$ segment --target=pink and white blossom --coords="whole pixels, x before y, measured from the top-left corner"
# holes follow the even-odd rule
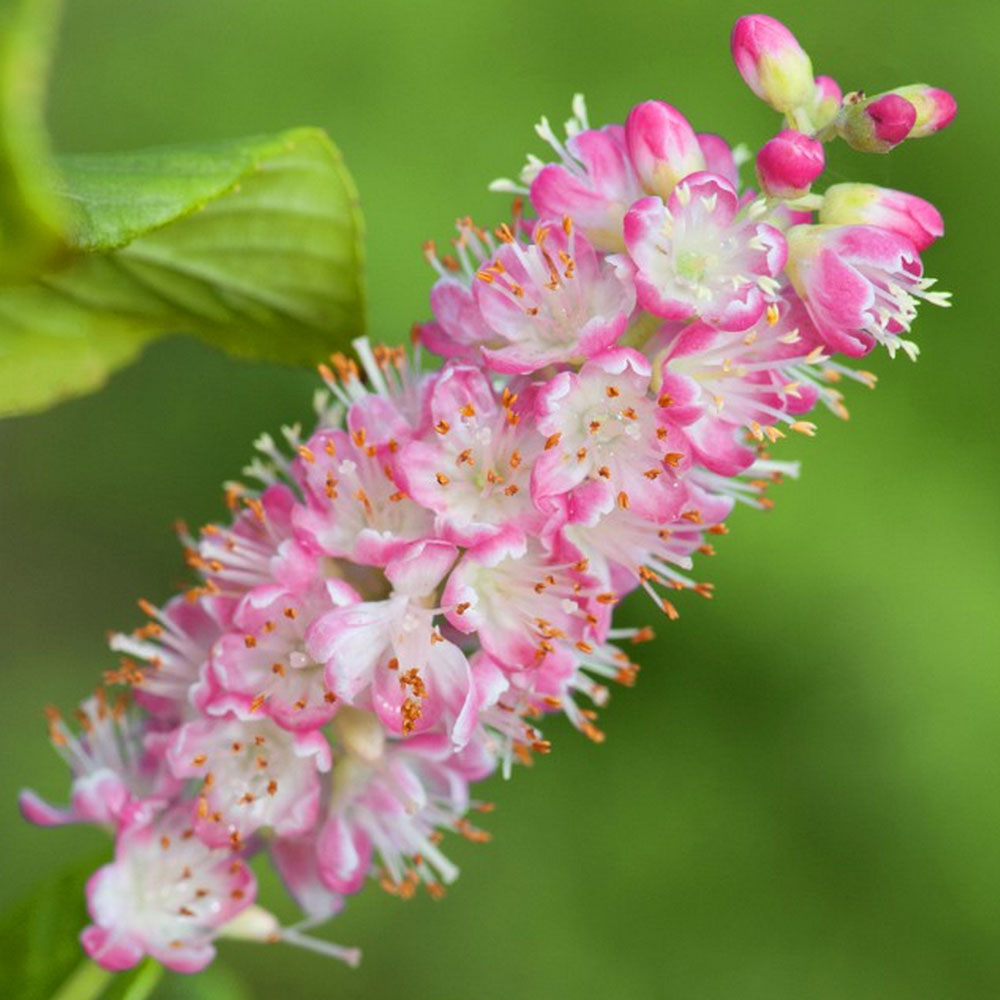
[[[923,277],[922,262],[912,243],[897,233],[870,225],[844,226],[796,226],[788,231],[790,280],[805,303],[819,335],[830,348],[856,358],[868,353],[877,344],[883,344],[893,357],[898,349],[915,359],[918,345],[900,335],[909,332],[921,299],[941,306],[948,305],[948,294],[930,291],[934,281]]]
[[[809,121],[817,131],[823,130],[833,122],[842,104],[843,98],[842,90],[836,80],[829,76],[822,75],[815,78],[815,91],[813,103],[809,109]]]
[[[20,810],[30,822],[43,826],[57,826],[74,823],[86,823],[114,827],[134,803],[144,800],[166,802],[178,793],[179,786],[164,762],[165,733],[146,727],[142,719],[128,706],[124,696],[110,702],[103,688],[82,703],[75,713],[80,732],[74,733],[55,709],[48,709],[50,741],[71,770],[70,805],[66,808],[54,807],[29,790],[22,791],[19,797]]]
[[[567,136],[565,142],[559,139],[544,117],[535,129],[556,155],[556,162],[548,163],[532,155],[521,174],[521,186],[505,180],[495,181],[491,188],[498,191],[512,191],[530,196],[531,203],[539,217],[560,219],[569,215],[591,244],[600,251],[622,250],[622,219],[630,204],[644,193],[629,155],[624,126],[613,123],[598,129],[590,128],[582,94],[573,99],[573,115],[566,124]]]
[[[502,243],[493,259],[479,270],[473,294],[482,319],[499,341],[499,347],[483,346],[482,352],[489,369],[507,374],[529,374],[556,363],[589,358],[613,345],[624,330],[635,303],[635,289],[615,263],[603,259],[582,235],[578,234],[569,215],[559,223],[544,221],[535,226],[531,244],[525,246],[509,231],[504,231]]]
[[[484,650],[497,661],[506,665],[539,662],[556,648],[597,639],[599,620],[590,609],[600,589],[580,566],[565,566],[553,560],[543,547],[517,532],[495,537],[467,552],[450,575],[441,600],[448,620],[459,632],[476,635]]]
[[[277,586],[258,588],[247,596],[234,616],[233,629],[221,638],[213,649],[210,665],[211,684],[203,700],[203,707],[209,714],[224,715],[238,704],[247,712],[267,715],[284,728],[295,731],[313,730],[329,721],[337,710],[337,695],[325,681],[325,657],[316,652],[312,637],[313,624],[332,609],[356,603],[359,595],[349,585],[339,580],[331,579],[302,597]]]
[[[292,522],[293,513],[297,505],[295,494],[288,486],[276,483],[257,495],[233,485],[227,493],[227,498],[236,515],[230,528],[212,524],[202,527],[198,541],[188,540],[187,559],[190,566],[204,575],[205,583],[204,596],[221,595],[234,603],[254,587],[278,584],[293,592],[301,592],[311,584],[315,575],[315,561],[296,538]]]
[[[114,971],[130,968],[148,955],[175,972],[197,972],[211,962],[215,953],[213,942],[227,924],[253,903],[256,892],[255,878],[242,859],[227,848],[211,848],[195,835],[192,806],[181,804],[163,812],[137,806],[125,817],[116,842],[114,861],[97,870],[87,884],[87,902],[92,922],[80,937],[87,954],[102,967]]]
[[[790,289],[769,307],[766,318],[745,334],[723,332],[702,323],[692,323],[673,336],[660,353],[659,398],[665,420],[682,427],[698,464],[722,475],[738,475],[756,459],[753,442],[776,441],[785,435],[782,426],[811,436],[816,425],[800,418],[814,406],[822,390],[814,368],[826,360],[825,347],[814,329],[806,309]]]
[[[712,133],[700,133],[696,136],[704,161],[704,169],[709,172],[723,177],[734,187],[739,187],[739,169],[734,150],[724,138]]]
[[[320,615],[310,628],[309,642],[310,653],[325,663],[325,685],[336,697],[351,706],[375,712],[390,732],[408,736],[443,724],[457,747],[467,743],[475,723],[475,695],[469,662],[460,648],[441,634],[434,605],[436,591],[457,557],[457,549],[448,542],[430,541],[417,543],[386,566],[385,574],[393,589],[386,600],[358,602]]]
[[[531,202],[539,216],[553,218],[571,217],[588,240],[599,250],[616,250],[622,247],[622,220],[629,205],[643,193],[628,153],[624,127],[611,125],[598,130],[580,132],[568,140],[563,162],[543,166],[531,182],[530,191]]]
[[[670,320],[698,317],[725,330],[746,330],[760,318],[778,285],[775,279],[786,262],[785,237],[775,228],[742,215],[739,196],[731,184],[722,177],[704,172],[688,176],[672,193],[665,204],[659,197],[644,198],[634,204],[625,217],[625,237],[629,256],[634,264],[637,300],[644,309]]]
[[[320,774],[331,768],[330,745],[320,731],[294,732],[282,728],[269,719],[246,711],[238,714],[239,704],[233,715],[220,718],[205,718],[185,724],[174,735],[166,757],[173,774],[180,779],[199,779],[202,783],[194,825],[196,834],[210,846],[239,845],[260,828],[272,829],[277,836],[290,837],[307,834],[315,824],[320,798]]]
[[[316,841],[319,876],[333,892],[356,893],[369,875],[378,875],[387,889],[406,898],[422,883],[434,894],[457,878],[458,870],[437,845],[437,831],[451,829],[475,839],[486,838],[464,819],[472,804],[468,785],[489,775],[496,760],[475,740],[457,752],[445,736],[429,733],[401,741],[384,738],[376,718],[357,712],[343,717],[339,726],[345,733],[345,753],[334,763],[332,796],[328,813]]]
[[[602,483],[615,502],[653,520],[670,517],[677,497],[677,480],[691,461],[683,431],[669,428],[655,399],[649,393],[651,374],[649,362],[633,350],[617,350],[587,363],[577,372],[561,372],[541,388],[536,406],[537,429],[545,438],[545,447],[532,472],[532,494],[539,502],[569,492],[588,479]]]
[[[164,722],[177,722],[197,715],[192,696],[202,683],[211,648],[224,632],[236,602],[232,599],[214,596],[181,595],[172,599],[161,610],[144,600],[139,606],[149,617],[149,622],[130,633],[114,633],[109,642],[111,650],[123,654],[120,669],[107,676],[108,681],[133,684],[136,701]]]
[[[433,517],[425,508],[408,497],[400,485],[402,478],[397,459],[400,443],[394,441],[380,446],[368,442],[367,435],[358,430],[353,433],[335,429],[323,429],[314,434],[301,448],[292,470],[305,498],[291,514],[294,528],[303,546],[312,553],[341,560],[347,565],[354,564],[381,566],[410,543],[426,536],[432,527]]]
[[[531,423],[530,388],[515,392],[509,387],[498,396],[484,373],[468,366],[446,365],[435,381],[430,404],[434,430],[422,440],[411,442],[400,451],[398,467],[407,496],[435,514],[439,532],[456,544],[471,545],[492,536],[508,526],[531,532],[542,520],[532,502],[530,488],[531,468],[543,444]]]

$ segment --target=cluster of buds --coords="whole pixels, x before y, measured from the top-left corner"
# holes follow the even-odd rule
[[[677,109],[656,100],[635,106],[624,124],[592,128],[580,97],[561,140],[543,118],[536,131],[555,151],[547,160],[531,156],[519,179],[492,185],[516,194],[511,221],[489,232],[461,219],[451,253],[426,252],[439,277],[430,294],[433,319],[415,328],[413,349],[357,346],[358,362],[339,355],[322,367],[316,429],[287,428],[281,446],[265,435],[246,474],[256,485],[228,487],[229,521],[181,534],[197,584],[160,607],[141,602],[147,623],[110,641],[122,660],[104,679],[123,694],[100,693],[80,706],[75,727],[51,713],[51,738],[73,772],[71,805],[59,810],[24,792],[21,808],[36,823],[94,822],[115,832],[115,856],[87,886],[92,923],[81,936],[86,952],[110,970],[128,967],[147,954],[174,969],[195,972],[211,960],[218,936],[287,941],[355,962],[358,953],[306,934],[372,878],[397,897],[440,892],[458,875],[441,844],[450,830],[478,842],[476,782],[550,750],[540,727],[556,712],[594,741],[609,682],[633,684],[638,670],[628,650],[651,630],[614,627],[613,610],[623,597],[640,587],[671,620],[685,590],[709,599],[713,588],[694,574],[736,502],[766,509],[768,486],[798,469],[768,452],[787,432],[815,433],[807,413],[819,404],[846,416],[836,382],[874,378],[843,363],[877,348],[917,354],[907,335],[920,302],[947,304],[924,275],[919,255],[943,232],[938,211],[916,196],[860,183],[811,192],[824,167],[824,142],[843,136],[855,148],[876,151],[947,125],[955,106],[944,92],[917,85],[871,99],[842,95],[832,78],[818,77],[790,31],[766,16],[740,19],[731,38],[735,63],[750,88],[785,117],[756,158],[757,191],[740,185],[741,154],[717,135],[696,133]],[[253,855],[268,857],[302,908],[303,921],[286,928],[255,902]],[[439,367],[422,367],[425,351],[444,359]]]

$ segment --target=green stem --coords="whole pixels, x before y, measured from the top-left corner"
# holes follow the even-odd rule
[[[136,974],[121,1000],[146,1000],[152,993],[162,978],[164,971],[164,967],[148,957]]]
[[[659,329],[663,322],[662,318],[653,315],[649,313],[643,313],[624,334],[620,341],[623,346],[633,347],[640,351],[650,337]]]
[[[114,978],[114,974],[104,969],[89,959],[85,959],[73,972],[52,997],[51,1000],[99,1000]],[[162,978],[164,970],[162,965],[148,958],[140,967],[127,977],[131,980],[119,1000],[147,1000]]]
[[[111,981],[113,974],[88,959],[84,959],[74,970],[53,996],[51,1000],[96,1000]]]

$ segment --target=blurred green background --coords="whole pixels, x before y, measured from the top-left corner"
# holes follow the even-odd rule
[[[398,902],[371,885],[331,927],[331,937],[366,949],[360,972],[288,948],[222,945],[223,959],[250,981],[253,996],[463,998],[559,997],[756,998],[990,998],[1000,996],[1000,673],[996,434],[998,203],[997,36],[1000,8],[977,2],[843,0],[836,4],[770,3],[768,12],[790,23],[821,71],[869,92],[921,79],[956,91],[961,114],[948,132],[877,158],[836,150],[832,175],[911,189],[942,207],[949,235],[927,255],[928,270],[955,292],[956,307],[920,317],[921,362],[873,360],[883,382],[876,393],[853,389],[849,424],[824,418],[818,439],[789,441],[778,456],[805,460],[803,479],[780,488],[772,513],[738,512],[707,574],[718,586],[716,601],[682,600],[680,622],[661,624],[637,690],[619,692],[602,719],[609,738],[601,748],[553,723],[554,755],[492,787],[491,845],[449,844],[464,875],[443,901]],[[340,145],[357,181],[368,220],[372,335],[399,340],[427,310],[423,239],[447,240],[455,215],[498,221],[508,206],[485,183],[519,168],[540,113],[562,122],[574,90],[587,93],[593,121],[620,120],[632,103],[654,96],[681,106],[698,128],[759,144],[778,123],[743,87],[728,58],[728,30],[745,7],[724,3],[563,0],[483,4],[447,0],[76,0],[68,5],[49,113],[59,151],[104,151],[321,124]],[[111,661],[102,644],[105,629],[138,624],[134,598],[164,599],[184,575],[170,524],[220,516],[220,482],[238,475],[256,433],[309,415],[311,373],[237,363],[189,340],[169,338],[95,396],[0,425],[3,714],[0,732],[1,903],[21,893],[55,863],[90,851],[100,838],[77,830],[34,831],[18,818],[14,794],[25,783],[61,798],[65,774],[45,740],[42,704],[74,705]],[[629,611],[637,620],[653,610],[639,601]]]

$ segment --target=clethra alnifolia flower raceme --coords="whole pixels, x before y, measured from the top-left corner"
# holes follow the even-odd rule
[[[770,452],[790,432],[813,436],[816,405],[847,416],[837,383],[875,379],[843,362],[882,348],[916,357],[911,328],[921,304],[948,305],[925,275],[920,255],[944,232],[938,210],[916,195],[856,182],[818,188],[826,143],[841,137],[857,150],[879,152],[947,126],[955,111],[950,94],[921,84],[867,98],[813,72],[811,60],[785,25],[758,14],[739,20],[732,36],[732,53],[745,83],[784,118],[754,159],[758,192],[740,179],[746,155],[660,100],[640,103],[622,123],[592,128],[577,96],[563,140],[544,118],[536,130],[554,153],[531,157],[517,180],[494,181],[493,189],[517,194],[510,220],[490,231],[462,218],[450,253],[425,252],[438,277],[429,295],[433,319],[416,327],[413,350],[356,343],[358,362],[337,354],[323,366],[317,425],[309,434],[287,428],[282,447],[265,434],[247,474],[254,484],[227,487],[228,519],[181,536],[195,584],[159,607],[140,601],[147,623],[110,639],[120,661],[76,714],[77,727],[50,713],[51,740],[71,769],[70,805],[59,809],[23,792],[23,814],[36,824],[91,823],[115,836],[115,858],[91,877],[83,948],[107,969],[127,968],[147,954],[178,971],[197,971],[211,961],[218,937],[290,942],[354,963],[359,954],[306,934],[371,880],[402,899],[423,888],[436,898],[457,876],[444,835],[489,839],[469,816],[490,808],[474,794],[477,782],[551,750],[540,728],[556,712],[594,741],[605,738],[595,720],[612,684],[636,682],[632,651],[652,630],[615,627],[614,607],[640,588],[671,621],[688,593],[713,596],[700,571],[735,504],[769,508],[768,489],[798,469]],[[287,927],[258,905],[249,860],[257,854],[272,862],[305,916]],[[424,350],[442,359],[424,367]]]

